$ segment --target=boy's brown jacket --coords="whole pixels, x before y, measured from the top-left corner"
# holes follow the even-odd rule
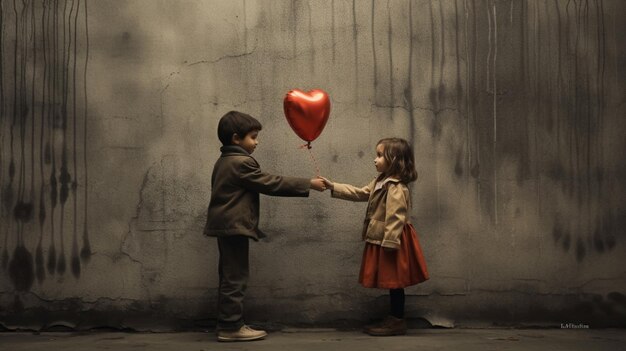
[[[305,197],[309,195],[310,179],[279,176],[263,172],[255,159],[251,157],[249,153],[239,146],[225,146],[221,148],[222,154],[214,166],[211,183],[212,187],[211,197],[208,209],[206,224],[204,230],[204,235],[218,237],[240,235],[247,236],[257,240],[266,236],[258,227],[259,217],[259,193],[276,196]]]
[[[353,201],[368,201],[368,205],[362,233],[362,237],[365,241],[388,248],[396,249],[400,247],[400,239],[405,224],[409,223],[410,196],[408,187],[397,179],[391,178],[387,178],[383,183],[382,187],[375,189],[376,178],[366,186],[361,188],[346,184],[334,183],[334,189],[332,192],[332,197]]]

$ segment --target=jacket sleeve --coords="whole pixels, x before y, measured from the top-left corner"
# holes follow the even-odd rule
[[[363,187],[359,188],[352,185],[339,183],[334,183],[334,188],[331,192],[331,197],[352,201],[368,201],[371,192],[373,187],[374,181],[369,184]]]
[[[309,197],[310,179],[273,175],[262,171],[254,159],[250,158],[243,161],[239,167],[240,179],[242,186],[249,190],[268,195],[276,196],[295,197]]]
[[[384,235],[381,246],[387,248],[398,249],[401,243],[400,238],[405,225],[407,221],[408,203],[408,199],[407,199],[401,185],[389,184],[387,192]]]

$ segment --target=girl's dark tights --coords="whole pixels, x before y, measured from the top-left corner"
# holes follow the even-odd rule
[[[398,289],[389,289],[390,301],[390,314],[395,317],[400,319],[404,318],[405,296],[403,287]]]

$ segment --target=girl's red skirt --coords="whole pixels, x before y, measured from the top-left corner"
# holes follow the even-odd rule
[[[359,278],[359,283],[368,288],[376,288],[393,289],[402,288],[423,282],[429,278],[429,276],[421,247],[418,240],[416,231],[411,224],[406,224],[401,237],[401,245],[399,249],[387,251],[379,245],[366,243],[363,254],[362,263]]]

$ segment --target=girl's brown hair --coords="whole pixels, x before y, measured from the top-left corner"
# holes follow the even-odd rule
[[[406,140],[399,138],[383,138],[376,145],[383,145],[383,156],[389,166],[386,174],[380,176],[392,176],[399,177],[400,181],[406,184],[415,181],[418,176],[415,166],[414,155],[412,148]]]

